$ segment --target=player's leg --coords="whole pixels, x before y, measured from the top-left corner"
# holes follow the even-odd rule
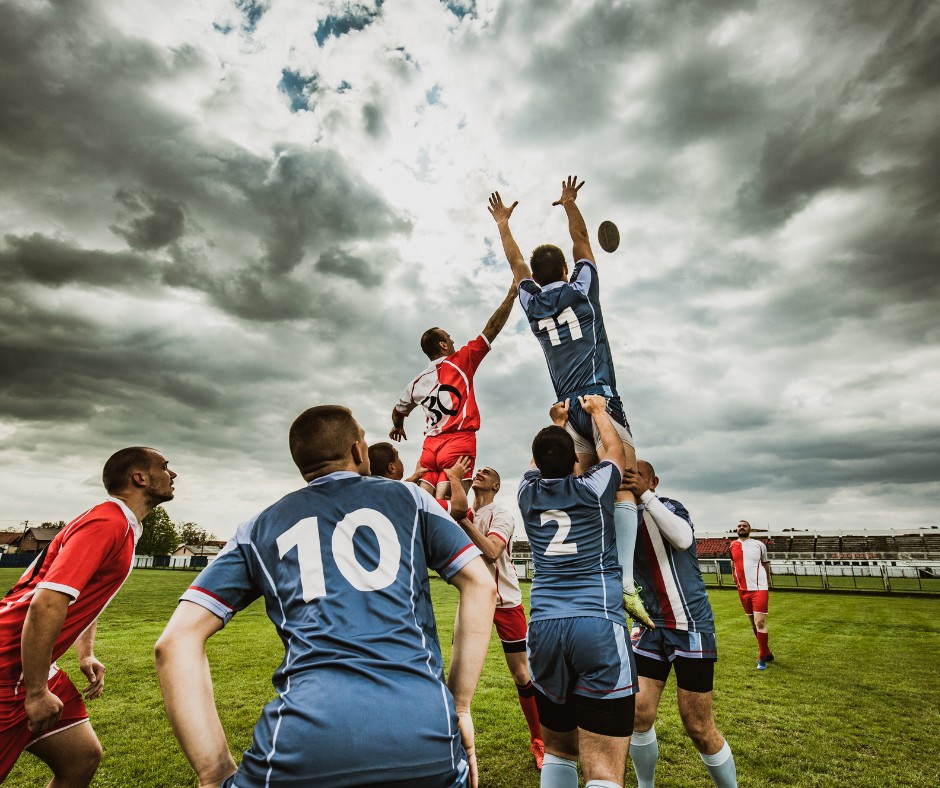
[[[759,657],[763,662],[772,661],[773,657],[769,647],[768,638],[769,637],[766,619],[768,610],[768,599],[769,595],[767,591],[758,591],[752,593],[753,624],[755,635],[758,641],[759,647]]]
[[[639,788],[653,788],[659,752],[659,746],[654,725],[662,692],[671,670],[671,665],[663,648],[665,630],[652,630],[636,627],[634,631],[633,644],[640,691],[637,696],[634,728],[629,750]]]
[[[46,788],[88,788],[102,758],[102,748],[87,718],[83,721],[40,738],[29,745],[27,749],[46,763],[52,770],[54,777]]]
[[[523,605],[510,608],[497,608],[494,615],[494,621],[502,646],[507,664],[517,689],[520,704],[530,732],[530,749],[535,757],[537,766],[541,769],[544,756],[544,745],[541,737],[540,722],[535,697],[535,691],[530,678],[526,646],[527,625]]]
[[[0,731],[0,785],[4,782],[15,765],[18,758],[27,745],[32,736],[28,728],[28,721],[22,708],[22,703],[16,704],[17,708],[13,708],[13,704],[0,703],[0,718],[5,719],[19,718],[14,724]]]
[[[736,768],[730,747],[718,731],[714,723],[712,696],[714,661],[709,659],[694,659],[677,657],[674,662],[677,679],[678,707],[684,728],[698,751],[712,778],[718,788],[736,788]]]
[[[443,468],[439,466],[437,455],[437,450],[440,444],[440,436],[426,437],[422,447],[420,459],[421,466],[426,469],[426,472],[419,481],[419,486],[432,495],[436,495],[436,488],[438,480],[443,476],[442,472]]]
[[[443,440],[437,452],[436,460],[441,472],[438,480],[436,497],[446,497],[449,493],[450,483],[443,471],[453,466],[460,457],[470,457],[470,465],[462,482],[465,493],[469,492],[472,483],[476,454],[476,431],[463,431],[440,436]]]

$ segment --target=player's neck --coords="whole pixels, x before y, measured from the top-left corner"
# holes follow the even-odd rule
[[[123,492],[110,495],[111,497],[122,501],[135,516],[140,523],[157,504],[150,502],[141,494]]]
[[[475,511],[480,509],[488,505],[494,501],[495,497],[495,491],[479,491],[474,488],[474,500],[473,507]]]
[[[748,536],[743,536],[739,535],[738,538],[741,541],[746,541],[750,539],[750,537]]]

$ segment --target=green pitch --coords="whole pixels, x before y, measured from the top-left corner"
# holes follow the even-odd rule
[[[940,784],[940,678],[940,600],[783,593],[771,595],[770,644],[778,659],[765,672],[756,672],[756,644],[735,592],[713,589],[711,597],[717,620],[719,651],[715,695],[717,725],[733,747],[741,788],[764,786],[842,786],[881,788]],[[106,752],[94,786],[196,786],[195,779],[167,724],[153,664],[153,645],[175,606],[177,597],[195,576],[192,572],[136,570],[101,618],[96,654],[108,668],[104,698],[87,704],[92,722]],[[237,760],[250,743],[252,728],[263,705],[274,696],[269,677],[283,656],[282,645],[257,602],[209,642],[209,655],[221,717]],[[495,634],[473,706],[482,786],[538,786],[540,780],[528,750],[528,732]],[[664,787],[712,786],[703,764],[684,735],[675,708],[674,678],[666,687],[657,727],[661,751],[656,785]],[[457,594],[437,579],[431,583],[444,653],[448,657]],[[25,754],[4,785],[13,787],[45,785],[51,776],[40,761]],[[74,651],[59,662],[81,689]],[[0,570],[0,587],[8,589],[23,570]],[[625,786],[637,785],[630,765]],[[350,746],[368,747],[368,742],[350,742]]]

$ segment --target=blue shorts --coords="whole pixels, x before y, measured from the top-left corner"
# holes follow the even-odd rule
[[[705,633],[691,632],[660,627],[650,630],[638,624],[632,628],[631,638],[634,651],[638,654],[652,659],[671,662],[677,657],[717,660],[717,641],[715,633]]]
[[[578,454],[597,454],[597,449],[603,445],[595,423],[592,417],[584,411],[579,402],[576,395],[572,395],[570,399],[567,422],[565,428],[575,441],[575,449]],[[619,396],[608,397],[607,411],[612,423],[623,442],[633,447],[634,443],[631,430],[625,416]]]
[[[570,693],[593,698],[617,698],[629,696],[638,691],[635,663],[626,626],[602,618],[586,617],[530,621],[527,637],[527,652],[532,683],[546,696],[557,703],[565,703]]]
[[[457,768],[447,773],[430,777],[416,778],[400,781],[386,781],[359,786],[355,788],[464,788],[468,785],[469,769],[469,764],[464,756]],[[221,788],[238,788],[235,780],[238,772],[222,782]]]

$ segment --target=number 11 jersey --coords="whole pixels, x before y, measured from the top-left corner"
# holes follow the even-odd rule
[[[448,580],[480,552],[433,498],[415,485],[340,471],[318,479],[284,498],[241,526],[214,562],[201,573],[181,598],[205,607],[226,622],[259,596],[284,645],[286,655],[272,678],[278,696],[265,706],[234,781],[241,788],[313,784],[328,788],[428,777],[459,769],[464,758],[453,699],[446,685],[428,582],[429,567]]]

